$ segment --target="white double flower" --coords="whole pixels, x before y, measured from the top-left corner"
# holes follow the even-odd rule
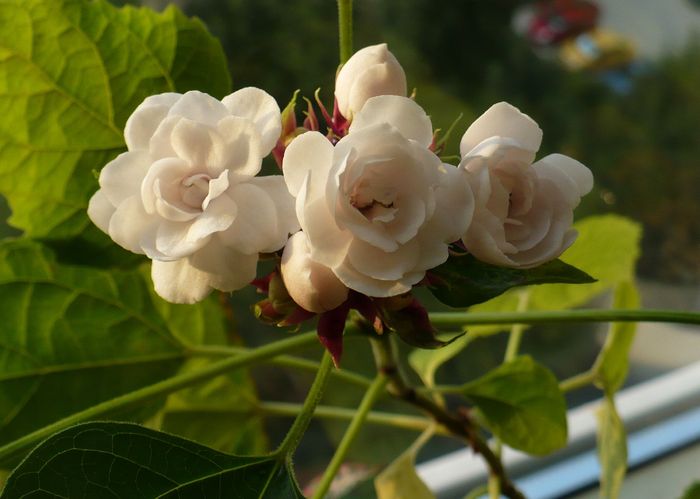
[[[307,241],[308,255],[311,260],[330,269],[340,282],[351,289],[372,297],[390,297],[406,292],[424,277],[426,271],[444,262],[448,257],[448,244],[459,239],[467,229],[473,209],[472,195],[462,173],[456,167],[443,163],[428,147],[432,140],[432,124],[422,108],[409,98],[397,96],[377,96],[369,99],[354,117],[349,133],[334,146],[319,132],[308,132],[294,139],[287,148],[283,164],[284,177],[290,192],[296,199],[296,213]],[[287,287],[291,290],[306,285],[283,273]]]
[[[299,230],[291,200],[281,176],[254,177],[260,170],[263,157],[268,154],[278,139],[281,127],[279,107],[271,96],[258,88],[244,88],[220,100],[194,90],[184,94],[168,93],[148,97],[132,114],[124,128],[128,150],[103,167],[99,179],[100,188],[90,200],[88,213],[93,222],[122,247],[153,259],[152,276],[157,293],[171,302],[192,303],[201,300],[213,289],[230,291],[241,288],[255,278],[258,253],[275,251],[283,247],[290,233]]]
[[[532,163],[542,141],[542,131],[532,119],[509,104],[502,102],[491,107],[469,127],[461,139],[460,148],[462,158],[460,166],[466,173],[475,197],[475,210],[472,222],[462,239],[467,249],[479,260],[501,266],[525,268],[535,267],[558,257],[575,241],[577,234],[571,227],[573,219],[573,209],[579,204],[581,197],[590,191],[593,185],[593,176],[589,169],[574,159],[560,154],[552,154]]]

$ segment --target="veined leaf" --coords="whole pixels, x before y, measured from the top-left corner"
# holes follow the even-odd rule
[[[72,413],[113,397],[161,380],[174,374],[186,358],[186,349],[183,343],[171,333],[167,322],[155,309],[152,297],[139,271],[115,271],[110,273],[89,268],[57,264],[50,252],[37,243],[23,240],[0,242],[0,313],[4,319],[0,322],[0,445]],[[197,305],[191,312],[196,315]]]
[[[97,422],[74,426],[51,437],[35,448],[9,478],[1,498],[27,497],[40,494],[77,499],[95,499],[121,497],[136,499],[196,497],[201,499],[226,498],[230,497],[295,499],[304,498],[282,457],[241,457],[225,454],[184,439],[128,423]]]
[[[478,408],[487,427],[506,444],[516,449],[535,455],[545,455],[564,446],[567,440],[566,403],[555,376],[547,369],[528,356],[523,356],[503,364],[481,377],[464,385],[462,391]]]
[[[600,496],[604,499],[618,499],[627,467],[627,450],[626,433],[622,422],[616,410],[611,394],[606,396],[597,412],[598,426],[598,457],[601,465]]]
[[[479,261],[471,255],[452,256],[443,264],[431,270],[429,288],[433,295],[442,302],[453,307],[467,307],[484,302],[499,295],[512,288],[536,284],[555,283],[581,284],[594,282],[593,278],[584,272],[559,260],[552,261],[531,269],[519,269],[499,267]]]
[[[124,149],[122,126],[135,107],[148,95],[171,91],[181,92],[195,88],[220,97],[229,92],[230,80],[219,42],[209,35],[200,21],[188,19],[173,6],[160,13],[143,8],[126,7],[118,9],[104,0],[6,0],[0,3],[0,110],[0,193],[7,198],[13,212],[10,223],[33,237],[65,238],[79,235],[89,227],[88,240],[96,239],[98,230],[92,227],[86,215],[87,200],[97,187],[94,173]]]

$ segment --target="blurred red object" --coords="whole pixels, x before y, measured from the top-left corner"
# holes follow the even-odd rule
[[[541,46],[548,46],[555,45],[567,39],[578,35],[595,27],[600,16],[600,9],[595,2],[588,0],[549,0],[537,2],[534,6],[534,11],[527,32],[527,36],[531,43]]]

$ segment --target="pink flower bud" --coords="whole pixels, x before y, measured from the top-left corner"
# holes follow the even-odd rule
[[[335,309],[348,298],[348,289],[335,275],[329,268],[311,259],[307,238],[305,232],[298,232],[289,238],[282,255],[281,266],[282,277],[289,294],[296,303],[308,311],[320,313]]]
[[[336,78],[335,96],[341,114],[348,119],[361,110],[365,102],[372,97],[382,95],[395,95],[406,96],[407,88],[405,73],[395,56],[388,49],[386,43],[363,48],[357,52],[342,66]]]

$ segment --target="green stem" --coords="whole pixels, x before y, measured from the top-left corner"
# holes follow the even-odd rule
[[[522,338],[523,332],[525,328],[523,324],[520,323],[512,325],[504,358],[504,362],[508,362],[514,359],[518,354]],[[528,290],[520,291],[517,308],[516,312],[525,312],[528,306],[530,294]]]
[[[369,413],[371,408],[375,402],[383,392],[387,382],[386,376],[380,373],[375,379],[370,387],[366,392],[359,407],[356,412],[323,475],[311,499],[321,499],[325,497],[352,443],[359,432]]]
[[[474,325],[492,325],[566,323],[583,322],[662,322],[692,324],[700,325],[700,313],[686,311],[642,309],[635,310],[621,309],[581,309],[577,310],[545,311],[511,312],[480,313],[456,312],[430,313],[431,322],[436,326],[449,327],[458,327]]]
[[[343,64],[351,57],[353,51],[352,28],[352,0],[338,0],[338,20],[339,24],[338,28],[339,36],[339,49],[340,63]]]
[[[423,431],[435,425],[431,420],[421,417],[377,411],[370,411],[366,417],[366,422],[373,424],[415,431]],[[270,416],[286,416],[295,417],[301,410],[301,404],[281,402],[259,402],[257,406],[261,413]],[[329,419],[346,420],[352,420],[355,416],[358,410],[348,408],[332,406],[328,406],[318,405],[314,413],[314,417]],[[440,427],[436,427],[435,432],[439,434],[446,435],[446,431]]]
[[[250,349],[245,347],[210,345],[190,347],[190,351],[193,355],[209,357],[225,357],[239,355],[250,351]],[[316,373],[320,366],[319,362],[299,357],[287,355],[282,355],[266,360],[266,362],[277,365]],[[370,378],[351,371],[347,371],[339,368],[331,371],[331,375],[336,378],[365,388],[369,387],[372,381]]]
[[[436,422],[443,426],[452,435],[468,442],[474,451],[482,456],[488,465],[490,473],[498,476],[502,489],[503,494],[512,499],[524,499],[523,495],[515,486],[506,474],[501,461],[492,451],[486,441],[481,435],[477,425],[467,413],[462,412],[454,413],[441,406],[429,397],[425,396],[407,383],[396,362],[396,353],[390,337],[382,336],[370,338],[378,371],[385,374],[388,378],[387,391],[393,396],[408,403],[430,415]]]
[[[560,382],[559,386],[561,391],[566,393],[574,390],[579,389],[592,384],[596,381],[597,374],[594,370],[590,370],[578,374],[571,377]]]
[[[55,433],[75,424],[113,413],[118,410],[122,410],[171,393],[236,369],[279,355],[288,351],[307,346],[317,341],[316,332],[308,332],[259,347],[235,357],[225,359],[198,370],[184,373],[114,398],[73,414],[51,424],[30,433],[0,448],[0,461],[19,455],[40,441]]]
[[[328,381],[330,372],[333,368],[332,356],[326,351],[323,357],[313,383],[302,406],[300,411],[283,441],[275,452],[275,454],[284,456],[289,459],[298,446],[314,414],[314,412],[321,399],[325,387]]]

